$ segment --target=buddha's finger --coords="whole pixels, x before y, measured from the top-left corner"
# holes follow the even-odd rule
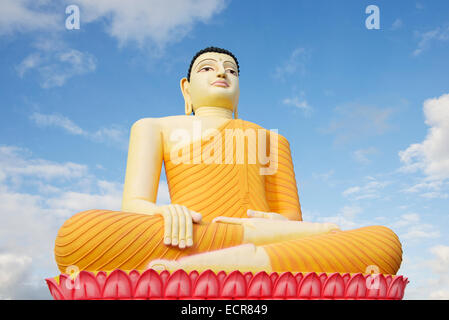
[[[272,212],[266,212],[263,214],[265,214],[264,218],[268,219],[277,220],[288,220],[288,218],[280,214]]]
[[[261,211],[257,211],[249,209],[247,210],[247,214],[249,217],[258,218],[269,218],[269,214],[268,216],[267,213]]]
[[[200,213],[190,210],[189,209],[190,215],[192,218],[193,222],[197,223],[201,222],[202,218],[202,215]]]
[[[191,247],[193,244],[193,222],[192,224],[193,215],[195,212],[190,211],[185,207],[183,206],[182,208],[186,217],[186,224],[185,228],[186,238],[186,245],[187,247]]]
[[[259,218],[275,220],[287,220],[289,219],[280,214],[272,212],[256,211],[257,210],[248,209],[247,211],[247,215],[250,217],[255,218]]]
[[[179,222],[178,215],[174,206],[169,206],[169,208],[171,215],[172,220],[171,229],[171,244],[174,246],[178,245],[179,226]]]
[[[163,210],[164,224],[164,244],[166,245],[170,245],[171,243],[172,223],[172,217],[170,212],[168,208],[167,207],[163,207],[162,210]]]
[[[340,232],[341,231],[340,227],[336,224],[332,223],[327,223],[327,227],[329,231],[329,232],[334,233]]]
[[[178,215],[179,225],[179,232],[178,236],[179,242],[179,248],[183,249],[184,247],[185,249],[186,239],[186,216],[181,206],[177,205],[175,205],[176,210]]]
[[[270,219],[277,219],[273,213],[260,211],[251,210],[249,209],[247,213],[249,217],[255,218]]]
[[[223,217],[218,217],[214,219],[213,218],[212,222],[218,223],[222,222],[220,223],[238,224],[242,224],[246,221],[245,220],[241,218]]]

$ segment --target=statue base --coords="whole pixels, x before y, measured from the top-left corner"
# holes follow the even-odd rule
[[[264,272],[259,272],[254,275],[250,272],[245,273],[234,271],[227,274],[223,271],[216,273],[210,270],[199,273],[195,270],[188,274],[183,270],[177,270],[171,273],[167,271],[158,272],[152,269],[141,272],[134,270],[128,272],[118,269],[108,273],[102,271],[98,272],[81,271],[75,277],[63,274],[53,278],[45,279],[54,300],[167,300],[186,299],[190,300],[239,299],[264,299],[268,300],[299,299],[309,300],[315,299],[386,300],[401,300],[404,295],[405,288],[409,281],[406,277],[379,274],[319,273],[293,273],[289,272],[268,274]]]

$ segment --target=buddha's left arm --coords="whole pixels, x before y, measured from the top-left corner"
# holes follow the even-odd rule
[[[290,220],[302,221],[302,216],[294,170],[289,143],[283,136],[277,134],[277,148],[270,148],[270,161],[277,161],[277,166],[275,166],[274,174],[266,175],[265,178],[265,185],[266,197],[271,211],[282,215],[286,217]]]

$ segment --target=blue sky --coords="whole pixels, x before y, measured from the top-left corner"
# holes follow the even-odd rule
[[[184,114],[184,104],[178,82],[186,74],[192,55],[210,45],[226,48],[236,55],[241,66],[239,117],[270,129],[277,129],[290,141],[304,221],[335,222],[345,229],[378,224],[390,226],[403,242],[404,260],[399,273],[410,278],[405,299],[449,299],[449,147],[449,14],[449,3],[445,1],[283,1],[138,1],[62,1],[0,0],[0,7],[0,281],[0,298],[51,298],[42,280],[59,274],[53,259],[54,240],[58,229],[66,219],[78,211],[96,208],[119,210],[125,171],[129,128],[139,118]],[[80,8],[80,30],[67,30],[65,8],[73,3]],[[379,6],[380,29],[366,29],[367,5]],[[163,175],[158,203],[170,202]]]

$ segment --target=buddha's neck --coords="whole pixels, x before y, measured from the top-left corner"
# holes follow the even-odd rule
[[[218,107],[202,106],[195,110],[195,116],[205,116],[218,117],[231,119],[233,118],[233,114],[232,110],[226,109],[228,108]]]

